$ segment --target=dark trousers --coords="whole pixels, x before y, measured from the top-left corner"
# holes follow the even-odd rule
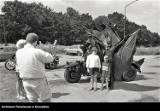
[[[113,89],[114,87],[114,78],[112,74],[110,76],[110,80],[108,85],[109,89]]]
[[[110,74],[109,83],[108,85],[109,89],[113,89],[114,87],[114,74],[113,63],[112,61],[111,65],[110,69],[111,67],[110,72],[111,70]]]

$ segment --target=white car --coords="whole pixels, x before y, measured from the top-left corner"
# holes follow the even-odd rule
[[[15,52],[16,54],[17,48],[14,46],[2,46],[4,47],[0,47],[0,62],[2,60],[13,59],[15,56]]]
[[[67,47],[69,48],[64,49],[66,55],[67,54],[72,54],[70,53],[74,54],[78,54],[76,55],[80,56],[84,53],[83,52],[81,48],[80,49],[81,45],[73,45],[71,46]]]

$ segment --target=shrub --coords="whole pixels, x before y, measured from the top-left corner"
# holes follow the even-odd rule
[[[148,48],[144,47],[137,47],[137,49],[135,55],[160,55],[160,46],[156,47],[146,47]]]

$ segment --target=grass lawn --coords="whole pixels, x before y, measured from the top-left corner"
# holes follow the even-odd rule
[[[18,100],[16,97],[16,83],[17,81],[15,71],[9,71],[5,69],[1,61],[0,66],[0,102],[27,102],[27,100]]]

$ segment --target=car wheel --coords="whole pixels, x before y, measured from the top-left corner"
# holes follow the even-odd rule
[[[65,70],[64,75],[65,80],[70,83],[76,83],[80,80],[81,76],[81,74],[80,73],[73,70],[69,71],[70,70]]]
[[[8,70],[15,70],[16,65],[15,60],[11,59],[9,59],[5,61],[5,68]]]
[[[123,73],[122,78],[122,80],[129,82],[129,81],[133,81],[135,78],[137,74],[137,72],[135,68],[133,68]]]
[[[78,51],[77,54],[79,56],[83,55]]]
[[[49,63],[49,68],[51,69],[55,69],[57,66],[57,64],[52,62],[53,63]]]

